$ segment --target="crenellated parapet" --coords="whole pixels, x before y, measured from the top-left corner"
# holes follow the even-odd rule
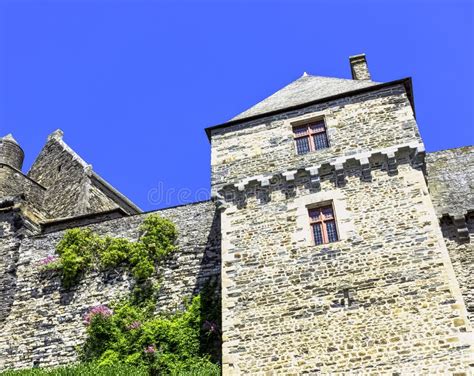
[[[354,174],[354,170],[358,170],[361,181],[370,182],[372,178],[372,168],[381,169],[392,175],[396,175],[399,164],[408,163],[415,168],[419,168],[424,165],[425,147],[420,141],[405,144],[334,158],[320,164],[292,169],[272,174],[260,175],[245,178],[232,183],[214,187],[211,197],[225,205],[226,198],[243,193],[247,190],[264,189],[269,187],[274,181],[282,182],[281,187],[298,184],[309,180],[312,187],[317,190],[321,188],[321,180],[331,180],[336,188],[345,184],[346,176]]]

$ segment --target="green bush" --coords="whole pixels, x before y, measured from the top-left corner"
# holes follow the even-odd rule
[[[60,259],[51,267],[61,272],[63,285],[68,288],[74,285],[86,271],[95,267],[104,270],[120,266],[129,266],[135,279],[140,281],[149,278],[155,271],[155,264],[175,250],[175,244],[177,237],[176,227],[172,222],[157,215],[153,214],[146,217],[139,230],[141,235],[136,243],[122,238],[100,237],[89,229],[73,229],[66,231],[64,237],[58,244],[56,249]]]
[[[94,251],[100,243],[99,238],[88,229],[72,229],[67,231],[62,239],[56,247],[57,252],[60,258],[60,263],[63,280],[63,284],[68,287],[75,283],[80,276],[87,268],[91,266],[93,261]]]
[[[123,364],[116,364],[112,366],[100,366],[93,363],[87,364],[79,364],[65,367],[49,368],[45,368],[43,369],[39,368],[11,371],[4,371],[0,373],[1,376],[76,376],[147,376],[150,374],[148,369],[145,367],[140,367]]]
[[[121,302],[113,306],[113,315],[107,316],[98,314],[93,316],[87,329],[88,337],[82,350],[81,359],[86,362],[96,362],[101,366],[108,366],[121,363],[142,367],[147,367],[154,374],[196,374],[219,375],[219,367],[213,363],[207,349],[203,349],[201,340],[203,319],[201,309],[201,296],[194,297],[184,312],[179,312],[169,315],[154,315],[154,308],[153,299],[138,306],[129,300]],[[219,332],[205,333],[206,336],[219,336]]]

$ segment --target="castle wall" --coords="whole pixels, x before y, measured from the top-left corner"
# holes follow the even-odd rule
[[[441,223],[441,227],[443,234],[450,256],[463,296],[468,313],[469,318],[472,326],[474,326],[474,274],[472,270],[474,263],[474,215],[470,214],[466,221],[466,225],[469,235],[469,239],[459,239],[457,226],[453,222],[448,219],[443,219]]]
[[[357,172],[348,177],[345,186],[337,188],[328,180],[322,182],[321,191],[312,192],[307,181],[299,181],[295,196],[289,200],[281,190],[281,181],[270,185],[267,199],[261,201],[258,194],[249,196],[244,202],[240,199],[222,213],[223,233],[223,358],[225,374],[249,374],[262,375],[266,372],[278,372],[282,374],[388,373],[425,374],[459,372],[467,372],[471,352],[470,343],[464,332],[471,330],[466,318],[463,303],[426,189],[422,172],[403,164],[397,176],[390,176],[384,171],[374,170],[372,182],[361,182]],[[332,198],[339,203],[335,215],[343,214],[343,221],[339,218],[340,241],[322,246],[312,246],[308,222],[303,230],[300,225],[308,219],[303,209],[303,222],[299,218],[302,206]]]
[[[427,178],[429,189],[440,223],[443,234],[464,299],[471,323],[474,324],[474,276],[472,272],[472,266],[474,262],[474,146],[469,146],[441,151],[428,154],[426,160]]]
[[[373,151],[386,148],[392,145],[421,141],[412,110],[403,85],[391,87],[315,105],[271,117],[264,118],[212,131],[212,185],[216,187],[256,175],[281,172],[290,168],[297,169],[320,164],[336,158],[366,151]],[[303,155],[296,155],[292,129],[294,124],[323,116],[325,119],[330,148]],[[395,122],[398,126],[394,127]]]
[[[44,212],[44,203],[45,189],[41,186],[24,175],[19,171],[7,165],[0,164],[0,199],[17,196],[24,195],[30,206],[39,211]]]
[[[474,211],[474,146],[463,147],[428,153],[426,158],[427,178],[429,189],[436,210],[439,217],[447,214],[452,216],[463,215],[470,211]]]
[[[0,295],[3,303],[0,310],[3,320],[0,320],[0,369],[29,367],[36,365],[43,367],[69,363],[77,359],[75,347],[83,342],[85,337],[85,327],[82,322],[82,317],[89,307],[98,304],[107,304],[129,294],[132,282],[131,277],[124,271],[116,270],[107,274],[93,273],[83,278],[81,283],[71,291],[66,291],[60,287],[59,277],[43,277],[38,268],[38,261],[53,253],[64,232],[60,231],[23,239],[20,245],[15,238],[3,239],[0,248],[0,261],[8,254],[14,251],[16,260],[10,267],[13,280],[9,281],[8,294]],[[171,219],[177,226],[179,232],[178,249],[160,268],[160,273],[163,277],[157,307],[160,311],[175,310],[183,307],[183,299],[197,293],[209,280],[217,280],[220,270],[220,229],[219,219],[211,202],[204,202],[158,211],[161,216]],[[117,219],[88,226],[100,234],[128,238],[136,241],[139,226],[147,214]]]
[[[407,146],[421,142],[412,110],[403,88],[398,86],[296,111],[212,131],[213,188],[222,202],[222,264],[223,374],[400,374],[467,373],[472,359],[472,330],[461,293],[427,188],[419,157]],[[300,156],[296,154],[291,126],[325,115],[331,148]],[[313,245],[307,207],[322,203],[333,203],[340,238],[337,242],[319,246]],[[317,169],[317,180],[304,169],[316,165],[329,166]],[[280,173],[297,169],[294,180],[285,178]],[[361,168],[363,158],[369,159],[365,168]],[[267,176],[268,180],[259,179],[258,175]]]

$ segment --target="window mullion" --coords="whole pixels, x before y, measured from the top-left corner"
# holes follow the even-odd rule
[[[308,132],[309,141],[310,149],[311,151],[315,151],[316,149],[314,142],[313,135],[312,136],[311,132]]]
[[[323,240],[323,244],[327,244],[329,243],[329,239],[327,231],[326,223],[323,221],[321,221],[321,229]]]

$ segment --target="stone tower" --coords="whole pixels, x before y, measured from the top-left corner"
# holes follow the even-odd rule
[[[472,328],[425,179],[425,150],[416,124],[411,78],[382,83],[372,81],[364,54],[350,57],[352,80],[305,75],[228,122],[206,129],[212,144],[212,190],[221,212],[222,240],[222,268],[223,374],[370,374],[466,373],[472,360]]]
[[[7,136],[0,138],[0,163],[8,165],[17,169],[21,171],[22,167],[24,158],[24,153],[22,149],[14,138],[11,134],[7,135]]]

